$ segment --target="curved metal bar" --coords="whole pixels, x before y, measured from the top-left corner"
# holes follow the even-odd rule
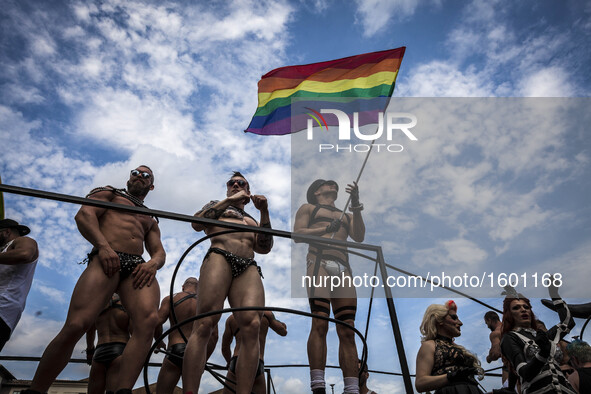
[[[581,328],[580,337],[581,342],[583,339],[583,335],[586,327],[590,321],[591,319],[591,315],[585,322]]]
[[[358,336],[359,336],[363,344],[362,359],[361,357],[362,365],[365,365],[367,361],[367,343],[362,333],[353,326],[345,322],[329,317],[317,315],[307,312],[285,308],[277,307],[242,307],[238,308],[228,308],[221,310],[208,312],[200,314],[185,320],[171,327],[162,334],[154,343],[150,349],[144,364],[144,381],[146,393],[151,394],[149,387],[148,376],[148,365],[152,354],[159,343],[173,331],[177,329],[178,327],[195,321],[210,316],[238,311],[269,311],[289,313],[328,321],[336,324],[340,324],[350,329]],[[223,384],[226,388],[227,387],[224,382]]]
[[[224,230],[203,237],[196,241],[191,245],[187,249],[183,254],[177,263],[171,279],[169,299],[170,300],[171,316],[173,320],[173,325],[177,325],[178,321],[174,308],[173,298],[174,294],[174,286],[177,274],[183,261],[190,252],[194,248],[202,242],[215,236],[230,233],[248,231],[246,230]],[[186,344],[188,340],[185,336],[179,326],[178,331]]]

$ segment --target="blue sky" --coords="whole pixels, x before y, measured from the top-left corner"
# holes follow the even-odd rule
[[[494,121],[473,129],[474,121],[452,128],[453,117],[421,116],[425,129],[417,129],[418,144],[406,144],[402,155],[373,155],[360,187],[368,231],[366,242],[383,246],[388,263],[424,275],[433,266],[465,271],[542,272],[558,268],[573,279],[561,293],[578,301],[589,295],[580,282],[589,277],[589,146],[584,127],[588,114],[591,8],[587,2],[532,1],[512,3],[497,1],[326,1],[144,2],[115,0],[99,2],[4,1],[0,16],[0,139],[4,147],[0,160],[0,176],[8,184],[82,196],[97,185],[123,186],[130,169],[144,162],[154,168],[156,184],[145,203],[152,208],[190,214],[210,200],[222,197],[229,172],[237,168],[247,174],[255,193],[268,195],[274,228],[290,230],[294,211],[304,198],[294,191],[308,183],[292,170],[290,137],[261,137],[243,133],[257,105],[256,85],[261,75],[277,67],[328,60],[355,54],[407,46],[393,97],[415,99],[414,108],[457,106],[460,98],[471,98],[465,106],[477,106],[481,97],[518,97],[520,106],[535,103],[545,116],[520,124],[519,133],[505,127],[496,107],[473,113],[489,115]],[[77,206],[5,194],[7,215],[30,226],[42,252],[25,313],[3,355],[39,355],[65,319],[69,296],[84,266],[78,265],[90,248],[77,232],[73,219]],[[308,310],[305,299],[290,297],[291,244],[277,239],[273,253],[261,257],[268,305]],[[268,364],[306,364],[305,342],[310,321],[295,316],[280,316],[290,330],[287,338],[269,337],[266,359]],[[385,304],[377,299],[373,308],[369,344],[369,369],[399,371]],[[450,298],[404,298],[403,292],[395,298],[411,371],[419,344],[418,326],[426,305]],[[162,220],[161,229],[169,260],[158,276],[163,296],[167,293],[176,261],[197,236],[187,224]],[[481,319],[486,310],[466,300],[457,300],[465,326],[459,342],[485,359],[488,332]],[[305,368],[273,371],[278,393],[302,393],[309,387]],[[359,167],[359,155],[345,157],[346,167],[316,161],[317,174],[349,182]],[[369,386],[378,392],[403,392],[400,379],[372,374]],[[187,258],[179,277],[197,274],[205,247],[199,247]],[[35,364],[7,362],[5,366],[19,378],[31,378]],[[77,379],[87,376],[87,366],[69,366],[61,377]],[[334,328],[330,333],[329,364],[338,364]],[[327,372],[327,381],[342,389],[338,370]],[[364,326],[368,300],[360,300],[359,326]],[[537,306],[536,310],[547,323],[555,320],[554,315]],[[211,378],[204,378],[205,391],[218,387]],[[574,101],[554,100],[550,97],[579,97]],[[84,345],[81,341],[73,355],[80,357]],[[489,298],[491,304],[500,308],[500,298]],[[495,387],[495,381],[485,380],[485,388]],[[434,102],[421,98],[451,98]],[[212,360],[222,363],[219,353]]]

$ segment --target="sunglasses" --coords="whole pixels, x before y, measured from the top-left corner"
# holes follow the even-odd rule
[[[456,321],[458,320],[458,316],[456,315],[448,314],[448,315],[452,320]]]
[[[136,169],[130,171],[131,176],[140,176],[145,179],[148,179],[152,177],[153,176],[149,173],[144,171],[145,172],[142,172]]]
[[[244,181],[246,180],[238,179],[231,179],[226,183],[227,187],[231,187],[235,184],[237,183],[239,187],[244,187],[248,185],[248,182]]]

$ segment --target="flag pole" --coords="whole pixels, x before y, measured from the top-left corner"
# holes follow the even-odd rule
[[[376,138],[375,140],[373,140],[371,145],[363,162],[360,170],[355,182],[358,186],[358,183],[360,179],[373,148],[374,144],[377,140]],[[347,201],[339,219],[339,220],[343,220],[344,216],[349,205],[351,201],[351,194],[349,194]],[[331,236],[332,240],[337,232],[333,232]]]

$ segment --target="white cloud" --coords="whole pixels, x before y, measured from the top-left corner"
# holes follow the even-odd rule
[[[520,82],[519,88],[520,94],[525,97],[568,97],[573,95],[576,90],[569,80],[568,72],[560,67],[555,66],[553,67],[547,67],[531,73],[525,76]]]
[[[410,76],[406,79],[402,79],[397,86],[400,96],[427,97],[486,97],[492,95],[490,81],[483,79],[481,75],[470,70],[462,71],[452,63],[448,63],[440,61],[433,61],[429,63],[420,65],[414,70],[410,70]]]
[[[407,18],[413,15],[420,2],[416,0],[356,0],[357,6],[357,13],[364,30],[364,37],[370,37],[385,28],[392,18],[395,22]]]
[[[60,304],[64,304],[68,301],[67,296],[65,292],[59,289],[45,285],[42,281],[35,279],[31,289],[41,292],[45,296],[51,301]]]

